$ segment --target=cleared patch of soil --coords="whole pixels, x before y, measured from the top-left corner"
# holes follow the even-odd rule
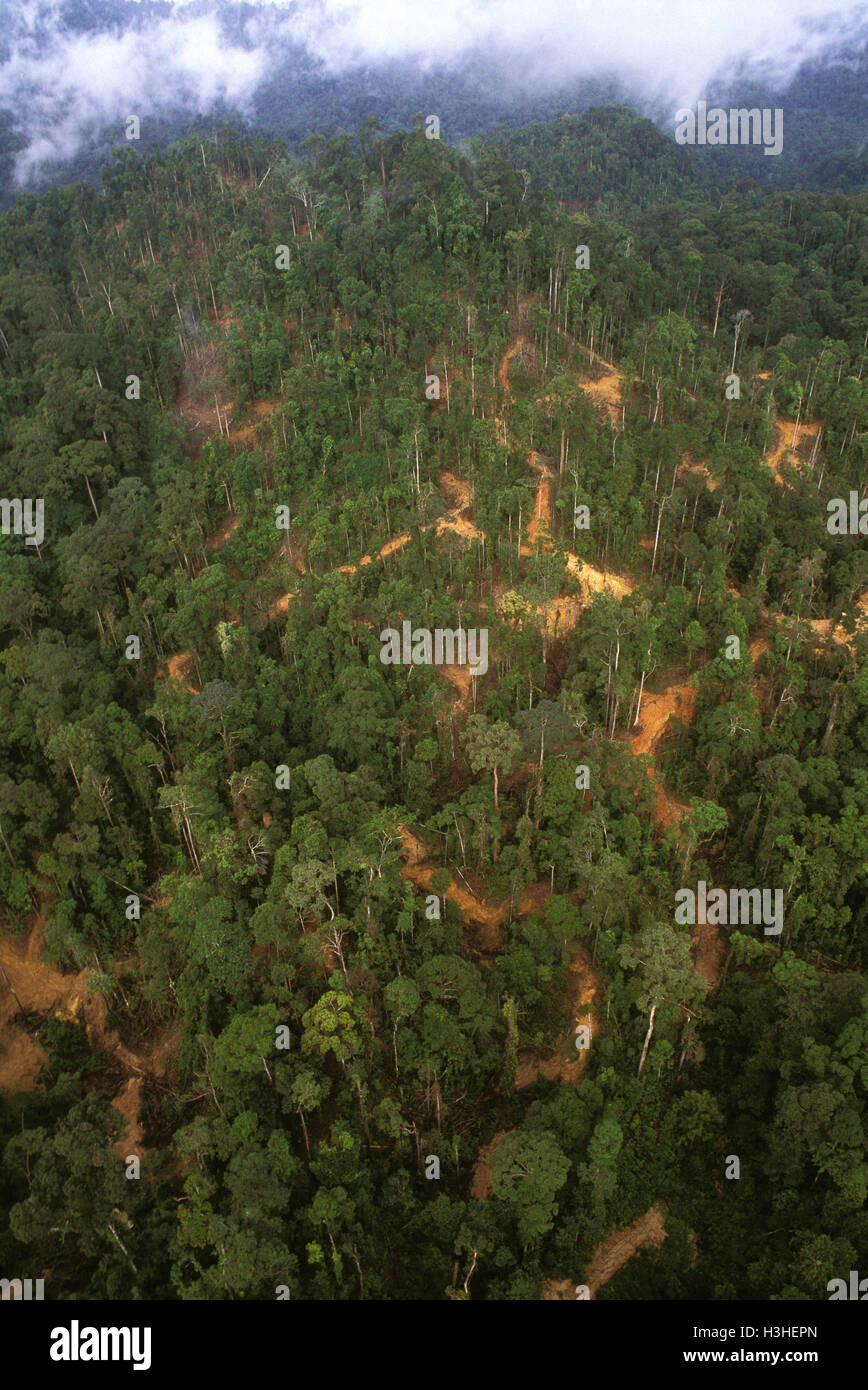
[[[548,885],[541,882],[523,890],[514,900],[509,896],[497,903],[477,896],[466,883],[453,876],[443,896],[455,903],[466,920],[481,929],[476,937],[479,948],[486,952],[495,952],[503,948],[500,928],[509,917],[511,905],[515,918],[520,918],[539,908],[549,895]],[[398,830],[402,851],[407,855],[400,874],[417,885],[429,891],[431,879],[438,866],[424,858],[425,850],[420,840],[402,825]]]
[[[237,513],[230,513],[218,529],[206,540],[204,548],[211,553],[215,553],[223,549],[227,544],[231,536],[241,523],[241,516]]]
[[[665,1215],[660,1207],[654,1206],[629,1226],[619,1231],[616,1227],[595,1249],[587,1266],[582,1280],[546,1280],[541,1287],[540,1299],[548,1301],[576,1301],[576,1288],[581,1283],[587,1285],[591,1299],[642,1247],[660,1248],[667,1236],[664,1226]],[[695,1231],[690,1230],[687,1235],[691,1248],[690,1268],[696,1265],[698,1253]]]
[[[483,1201],[488,1199],[492,1192],[491,1171],[487,1160],[498,1146],[508,1131],[502,1130],[495,1134],[490,1143],[480,1149],[471,1179],[470,1194],[474,1200]]]
[[[64,974],[42,960],[42,935],[45,919],[44,911],[35,919],[24,951],[7,937],[0,937],[0,1043],[6,1050],[0,1059],[0,1089],[21,1089],[19,1082],[27,1082],[31,1089],[39,1079],[34,1067],[37,1053],[42,1066],[47,1059],[16,1027],[14,1021],[18,1014],[40,1014],[84,1026],[92,1049],[114,1056],[127,1071],[139,1076],[164,1074],[180,1041],[180,1024],[175,1024],[160,1030],[150,1047],[140,1053],[133,1052],[122,1043],[116,1031],[107,1028],[107,1004],[103,995],[87,993],[90,970],[87,966],[76,973]]]
[[[713,492],[717,489],[718,483],[711,475],[706,464],[698,461],[693,461],[690,454],[686,453],[679,473],[687,472],[704,476],[708,490]]]
[[[550,1056],[541,1060],[526,1050],[520,1051],[515,1081],[516,1090],[533,1084],[539,1077],[575,1086],[583,1074],[589,1053],[587,1048],[580,1050],[576,1048],[576,1030],[579,1025],[589,1026],[593,1037],[593,1018],[594,1008],[599,992],[600,983],[588,953],[582,946],[575,946],[569,968],[568,991],[571,1012],[570,1027],[567,1033],[558,1038]]]
[[[527,545],[521,548],[522,555],[529,555],[535,552],[539,543],[541,550],[548,551],[553,547],[551,539],[554,508],[554,476],[537,451],[531,451],[528,456],[528,465],[540,473],[534,514],[527,524]]]
[[[141,1077],[135,1076],[128,1079],[112,1102],[112,1106],[120,1112],[127,1121],[126,1131],[114,1145],[116,1153],[123,1158],[134,1155],[140,1158],[144,1156],[145,1150],[142,1144],[144,1132],[139,1120],[141,1107],[143,1082]]]
[[[566,571],[580,582],[583,594],[589,603],[594,593],[603,592],[611,593],[620,600],[631,593],[636,586],[629,579],[611,572],[604,572],[569,552],[566,562]]]
[[[642,725],[631,741],[632,752],[638,756],[645,754],[653,756],[671,718],[675,716],[686,725],[692,720],[695,703],[695,689],[687,682],[673,684],[660,692],[644,691],[640,716]],[[657,776],[654,766],[650,762],[648,772],[657,793],[657,800],[653,814],[654,822],[662,829],[678,824],[688,807],[668,794]]]
[[[265,419],[269,418],[282,403],[281,398],[271,400],[265,399],[256,400],[249,408],[253,418],[247,425],[229,429],[229,440],[230,444],[247,443],[254,439],[260,424]]]
[[[372,564],[376,559],[384,559],[404,547],[411,539],[411,532],[406,532],[388,540],[380,550],[374,555],[367,554],[361,557],[357,564],[346,564],[338,567],[339,572],[351,576],[355,574],[360,567]]]
[[[29,1091],[35,1089],[41,1069],[48,1063],[49,1058],[29,1036],[15,1027],[10,1021],[4,1020],[0,1023],[0,1092]],[[0,976],[0,990],[6,987]]]
[[[456,708],[470,710],[472,703],[472,686],[473,678],[467,665],[443,664],[436,667],[437,672],[447,679],[456,691],[457,697],[455,704]]]
[[[635,755],[654,753],[664,733],[670,718],[674,716],[687,725],[693,717],[696,694],[694,687],[686,681],[674,684],[659,692],[644,691],[640,716],[641,724],[638,733],[632,738],[632,750]]]
[[[439,488],[444,499],[455,511],[465,511],[471,507],[473,498],[471,484],[467,480],[459,478],[448,470],[441,470],[438,482]]]
[[[509,370],[509,364],[525,347],[527,340],[525,332],[520,332],[513,339],[502,358],[498,370],[498,382],[501,388],[508,392],[509,388],[508,374]]]
[[[784,484],[785,480],[782,474],[781,467],[785,457],[789,453],[798,458],[797,450],[800,442],[807,438],[815,438],[824,423],[820,420],[796,422],[777,417],[775,442],[766,456],[766,461],[779,484]]]
[[[725,953],[725,947],[720,938],[718,926],[706,923],[697,925],[692,935],[692,943],[691,947],[695,968],[698,974],[708,981],[710,987],[714,987],[718,980]]]
[[[815,619],[810,622],[811,629],[814,633],[825,640],[829,639],[830,634],[833,641],[841,645],[847,646],[851,651],[855,650],[855,638],[856,634],[850,635],[840,623],[832,632],[832,619]],[[857,632],[868,623],[868,590],[859,596],[856,606],[859,610]]]
[[[586,1268],[583,1282],[587,1285],[592,1299],[600,1287],[609,1281],[640,1248],[647,1246],[659,1248],[666,1238],[663,1210],[653,1205],[645,1214],[629,1226],[621,1230],[615,1228],[594,1251]]]
[[[603,363],[609,370],[594,380],[582,381],[581,388],[590,398],[595,406],[604,408],[609,419],[614,423],[620,422],[622,399],[622,379],[620,373],[611,364]],[[598,357],[597,361],[602,362]]]
[[[160,668],[156,673],[157,678],[164,678],[168,673],[168,678],[176,684],[184,685],[189,693],[194,694],[200,693],[199,688],[189,683],[188,676],[193,664],[193,655],[187,651],[171,655],[168,659],[166,668]]]
[[[545,1301],[576,1301],[576,1285],[570,1280],[550,1280],[545,1281],[541,1287],[540,1300]]]
[[[438,536],[447,531],[454,532],[469,541],[485,540],[485,533],[480,530],[466,517],[461,515],[450,514],[439,519],[436,524],[435,531]]]

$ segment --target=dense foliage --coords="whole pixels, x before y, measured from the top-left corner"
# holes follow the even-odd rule
[[[720,190],[673,170],[652,127],[615,108],[585,117],[582,188],[557,188],[573,155],[559,125],[523,131],[519,166],[476,139],[461,153],[415,130],[309,140],[304,161],[230,131],[142,159],[120,150],[100,192],[82,183],[18,201],[0,225],[0,440],[4,497],[45,499],[45,542],[0,535],[0,882],[5,936],[23,939],[40,913],[45,959],[88,976],[107,1009],[106,1029],[85,1033],[83,1000],[64,1021],[25,1007],[15,1020],[48,1055],[37,1088],[0,1097],[0,1270],[51,1271],[52,1297],[269,1298],[284,1284],[296,1299],[535,1298],[544,1279],[580,1281],[599,1240],[658,1204],[666,1212],[667,1242],[626,1264],[601,1297],[816,1298],[865,1251],[866,912],[868,639],[857,626],[868,575],[864,541],[827,532],[825,501],[862,488],[865,472],[866,195]],[[777,938],[752,925],[721,929],[725,962],[711,984],[694,968],[691,929],[674,923],[675,892],[698,882],[783,890],[785,927]],[[384,666],[379,633],[408,619],[427,628],[487,628],[490,669],[465,688],[432,666]],[[695,712],[672,720],[656,755],[656,780],[682,809],[667,825],[656,815],[657,786],[631,744],[643,697],[693,680]],[[536,1071],[575,1023],[571,966],[596,979],[592,1044],[578,1079]],[[112,1105],[135,1057],[167,1039],[168,1066],[142,1065],[142,1179],[124,1177],[124,1119]],[[780,418],[824,422],[777,478],[766,462]],[[622,407],[607,412],[588,390],[608,362],[618,364]],[[495,928],[462,909],[460,891],[505,907]],[[552,497],[549,537],[527,537],[544,485]],[[589,594],[580,563],[625,585]],[[576,621],[548,622],[556,597]],[[734,363],[741,397],[723,389]]]

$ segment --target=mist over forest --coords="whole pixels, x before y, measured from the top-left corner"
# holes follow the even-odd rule
[[[746,0],[698,11],[688,0],[654,6],[619,0],[603,5],[547,0],[532,7],[503,0],[479,9],[456,0],[434,6],[418,0],[375,5],[356,3],[216,3],[212,0],[3,0],[6,22],[0,34],[0,177],[4,204],[21,188],[39,189],[82,177],[96,183],[133,114],[140,118],[142,147],[162,146],[190,132],[210,137],[223,120],[285,141],[295,154],[309,135],[352,132],[374,116],[388,129],[408,125],[415,111],[438,114],[445,139],[454,144],[503,124],[512,128],[608,102],[626,103],[671,134],[675,111],[703,97],[724,105],[786,107],[787,137],[783,158],[770,161],[739,149],[725,153],[734,172],[784,184],[851,187],[864,174],[867,6],[814,0],[758,6]]]

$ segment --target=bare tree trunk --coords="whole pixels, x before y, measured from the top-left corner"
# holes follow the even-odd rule
[[[656,1004],[654,1004],[651,1010],[648,1029],[646,1035],[637,1073],[637,1078],[641,1076],[644,1066],[653,1031],[656,1008]]]
[[[656,561],[663,507],[666,503],[661,503],[659,507],[658,518],[655,534],[654,549],[652,559],[651,577],[653,577],[656,566]]]
[[[111,1221],[109,1221],[106,1226],[116,1243],[122,1251],[127,1259],[134,1273],[138,1273],[136,1266],[125,1246],[119,1237]]]
[[[726,283],[725,278],[721,283],[719,290],[717,299],[713,332],[713,338],[716,338],[722,299]]]
[[[7,854],[13,867],[17,867],[16,862],[13,856],[6,837],[2,827],[2,823],[0,823],[0,835]]]
[[[636,727],[639,721],[646,673],[644,668],[641,673],[641,677],[635,718],[632,727]]]
[[[303,1112],[299,1106],[298,1113],[302,1127],[308,1158],[310,1158],[310,1148],[309,1139]]]
[[[97,520],[100,520],[100,515],[92,493],[90,482],[87,474],[85,472],[84,479],[88,495],[90,501]]]

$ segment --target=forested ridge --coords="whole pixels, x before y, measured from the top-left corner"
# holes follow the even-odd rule
[[[563,169],[569,181],[587,157],[588,130],[580,114],[601,103],[635,103],[671,140],[679,87],[656,72],[654,52],[636,46],[641,24],[617,45],[618,62],[589,65],[570,51],[575,14],[569,14],[556,43],[547,18],[536,15],[537,39],[528,56],[524,41],[474,41],[472,24],[455,43],[455,19],[449,13],[421,63],[413,44],[354,58],[345,51],[327,59],[317,39],[316,6],[297,5],[295,25],[269,0],[196,0],[12,0],[0,37],[0,209],[6,208],[22,186],[34,191],[83,178],[96,186],[130,113],[142,117],[142,145],[163,147],[192,133],[207,140],[223,120],[243,124],[254,134],[283,142],[298,157],[311,132],[352,135],[373,112],[389,133],[405,127],[416,109],[438,112],[448,144],[461,146],[473,136],[485,135],[499,148],[528,146],[541,128],[549,162],[557,160],[563,125],[582,126],[583,155]],[[782,66],[762,59],[784,57],[788,24],[782,23],[770,53],[745,49],[746,64],[723,58],[701,83],[713,105],[784,110],[786,135],[778,158],[739,145],[692,151],[692,168],[712,179],[743,179],[786,188],[858,191],[868,176],[865,124],[866,53],[864,20],[817,45],[818,27],[803,28]],[[87,68],[134,48],[145,55],[118,105],[90,89]],[[200,79],[188,60],[186,23],[198,28],[191,42],[233,49],[234,64],[209,63]],[[148,60],[165,24],[182,59],[177,68]],[[269,56],[255,80],[244,82],[265,47]],[[616,7],[609,18],[614,32],[622,21]],[[516,167],[532,169],[532,157]]]
[[[415,129],[308,139],[303,160],[224,126],[216,144],[194,138],[141,158],[121,148],[99,191],[83,183],[20,199],[0,220],[0,439],[3,497],[44,499],[44,539],[0,534],[0,1206],[0,1273],[45,1273],[51,1298],[222,1299],[492,1299],[573,1298],[579,1284],[601,1299],[823,1299],[868,1249],[865,1142],[868,563],[862,535],[829,533],[827,502],[865,487],[868,197],[719,185],[623,107],[584,116],[578,146],[588,158],[573,187],[574,128],[557,121],[455,150]],[[382,632],[412,627],[487,631],[488,667],[384,664]],[[676,921],[676,893],[698,886],[781,890],[783,927]]]

